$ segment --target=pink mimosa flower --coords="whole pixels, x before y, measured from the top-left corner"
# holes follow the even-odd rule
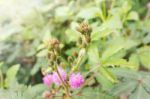
[[[69,79],[69,82],[70,86],[72,89],[76,89],[80,88],[83,83],[84,83],[84,79],[82,75],[80,73],[74,74],[76,73],[72,74],[71,75]]]
[[[48,86],[49,86],[53,83],[53,79],[51,74],[47,74],[47,75],[43,77],[43,83]]]
[[[62,80],[65,81],[67,77],[67,75],[65,71],[60,67],[58,67],[58,71],[62,79],[61,80],[57,72],[54,72],[53,75],[53,80],[55,84],[60,85],[62,84]]]

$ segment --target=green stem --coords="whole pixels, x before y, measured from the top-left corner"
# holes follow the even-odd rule
[[[144,20],[147,20],[148,19],[150,15],[150,12],[149,9],[146,15]]]
[[[84,55],[80,56],[76,59],[78,59],[76,64],[72,69],[70,74],[76,70],[78,68],[81,61]]]
[[[106,2],[104,0],[102,4],[103,10],[103,17],[105,21],[106,18]]]
[[[69,93],[69,89],[67,85],[63,80],[59,72],[56,61],[55,64],[56,71],[59,77],[62,82],[62,84],[63,86],[66,91],[66,95],[69,97],[70,97]]]
[[[3,75],[1,69],[0,72],[0,88],[3,88]]]

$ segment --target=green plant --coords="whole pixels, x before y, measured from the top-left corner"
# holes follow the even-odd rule
[[[40,8],[34,10],[28,15],[22,18],[19,31],[14,30],[15,33],[0,41],[0,61],[4,62],[4,64],[0,64],[0,88],[7,88],[1,91],[5,96],[9,98],[8,93],[11,93],[19,98],[27,98],[26,90],[30,92],[27,88],[23,91],[16,93],[9,88],[14,79],[17,79],[19,83],[30,85],[31,84],[37,84],[42,82],[42,73],[44,76],[49,75],[58,74],[61,79],[62,85],[58,85],[54,82],[48,86],[48,88],[41,91],[39,95],[35,93],[39,99],[42,98],[41,93],[45,92],[45,96],[50,96],[57,99],[63,98],[64,99],[70,98],[81,99],[87,98],[91,99],[94,95],[96,99],[106,99],[108,98],[113,99],[124,98],[135,99],[144,97],[148,99],[149,95],[149,87],[147,83],[149,83],[150,55],[150,19],[150,9],[145,7],[149,0],[84,0],[65,0],[56,2],[47,0],[43,0]],[[78,72],[84,77],[85,84],[77,89],[72,89],[70,83],[69,84],[71,74]],[[58,66],[63,69],[64,79],[62,79]],[[11,66],[14,64],[20,64],[20,66]],[[29,90],[39,90],[33,87]],[[5,20],[0,23],[3,27]],[[31,95],[31,99],[36,97]],[[7,71],[8,67],[11,69]],[[88,91],[92,94],[89,95]],[[41,87],[44,88],[43,84]]]

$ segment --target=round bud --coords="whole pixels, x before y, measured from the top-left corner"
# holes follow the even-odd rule
[[[75,51],[74,50],[73,55],[74,57],[78,57],[78,53]]]
[[[69,56],[68,59],[69,62],[72,62],[73,60],[71,56]]]

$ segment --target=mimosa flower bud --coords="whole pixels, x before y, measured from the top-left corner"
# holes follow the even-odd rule
[[[86,23],[84,22],[82,23],[76,28],[78,32],[82,33],[83,35],[87,33],[90,33],[92,31],[91,27]]]
[[[56,39],[51,39],[50,42],[50,46],[55,49],[58,49],[59,47],[60,42]]]
[[[85,55],[86,51],[84,48],[82,48],[79,53],[79,57],[81,57]]]
[[[71,56],[69,56],[68,59],[69,62],[72,62],[73,60]]]
[[[74,52],[73,53],[74,57],[78,57],[78,53],[76,51]]]
[[[52,99],[52,97],[53,97],[49,91],[45,91],[42,95],[44,99]]]

